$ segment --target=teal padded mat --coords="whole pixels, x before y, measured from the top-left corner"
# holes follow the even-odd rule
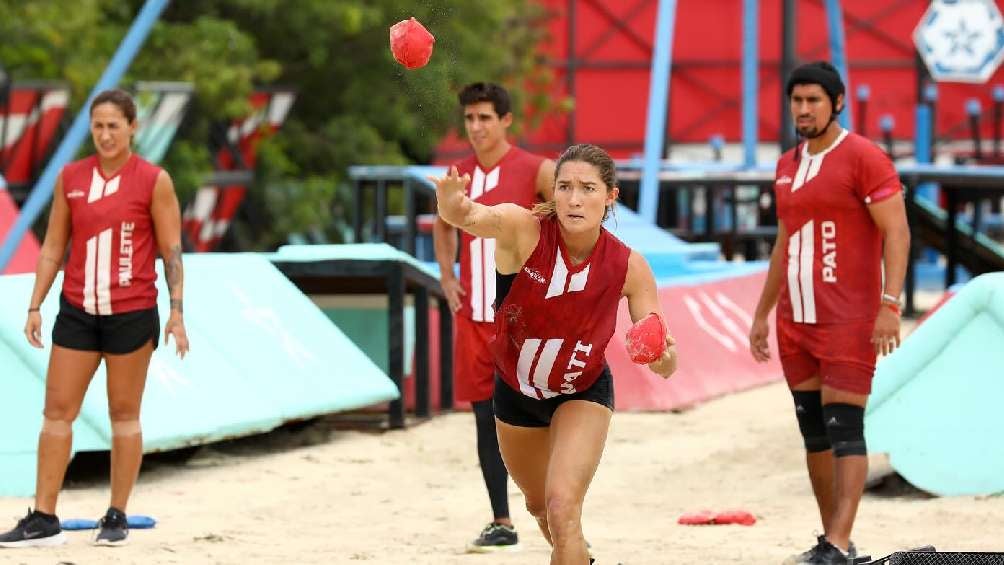
[[[192,349],[184,360],[176,358],[173,340],[168,346],[160,345],[151,362],[143,404],[144,449],[148,452],[175,448],[267,431],[287,421],[372,405],[399,397],[393,383],[304,295],[263,256],[252,254],[200,254],[186,256],[185,322]],[[52,326],[56,316],[61,278],[57,278],[42,309],[44,351],[29,347],[22,333],[26,306],[34,275],[0,276],[0,364],[3,368],[3,393],[0,397],[0,425],[18,432],[0,435],[0,495],[29,496],[34,489],[35,445],[42,416],[45,371]],[[103,363],[92,382],[75,426],[74,451],[106,450],[111,446]],[[159,279],[161,327],[168,311],[168,296],[161,275]]]
[[[990,273],[973,279],[904,341],[900,349],[879,363],[866,416],[866,437],[870,452],[888,452],[893,468],[916,487],[940,495],[972,495],[1004,492],[1004,420],[1000,416],[1001,400],[1004,396],[1004,273]]]

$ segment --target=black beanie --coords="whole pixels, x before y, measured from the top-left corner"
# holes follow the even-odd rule
[[[816,84],[822,87],[830,98],[834,116],[844,108],[837,108],[837,97],[845,92],[845,87],[839,73],[830,63],[823,61],[817,61],[799,66],[792,72],[786,84],[786,94],[790,97],[795,85]]]

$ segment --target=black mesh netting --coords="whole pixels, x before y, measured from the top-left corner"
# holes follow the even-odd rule
[[[876,565],[1004,565],[1004,553],[951,552],[898,552],[872,563]]]

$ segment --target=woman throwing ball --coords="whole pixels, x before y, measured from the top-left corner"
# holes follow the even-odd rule
[[[603,354],[615,329],[618,304],[622,296],[627,297],[631,318],[636,322],[660,309],[654,277],[645,259],[601,227],[618,195],[613,161],[605,151],[593,145],[583,144],[569,147],[557,162],[553,201],[538,205],[532,212],[514,204],[484,206],[465,197],[464,188],[471,179],[452,168],[444,178],[435,178],[439,214],[445,221],[477,237],[495,239],[496,282],[481,291],[494,295],[496,335],[493,345],[497,370],[494,405],[499,442],[505,465],[526,498],[526,506],[553,547],[551,563],[581,565],[590,562],[581,527],[581,513],[585,494],[600,460],[614,406],[612,377]],[[667,334],[662,354],[647,366],[657,374],[669,378],[677,364],[673,339]]]

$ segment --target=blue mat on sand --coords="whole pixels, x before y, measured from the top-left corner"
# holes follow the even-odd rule
[[[90,519],[66,519],[61,522],[62,529],[67,530],[88,530],[97,528],[98,521]],[[127,522],[130,529],[149,529],[155,527],[156,523],[155,519],[149,516],[139,515],[131,515],[127,517]]]

